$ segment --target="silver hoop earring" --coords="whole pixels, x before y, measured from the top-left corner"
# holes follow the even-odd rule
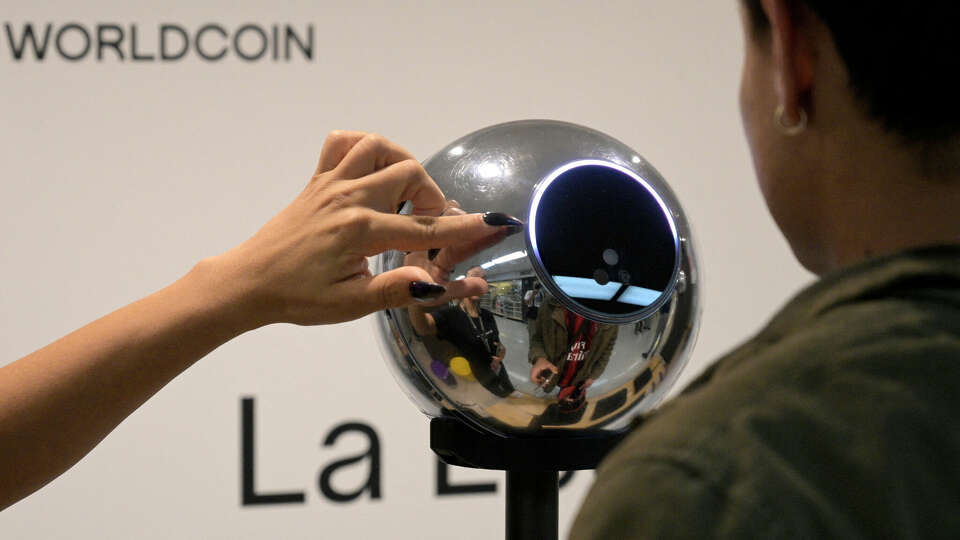
[[[784,119],[785,110],[784,105],[780,104],[777,108],[774,115],[774,122],[778,129],[786,136],[795,136],[805,131],[808,121],[808,117],[806,111],[802,108],[798,108],[798,121],[793,125],[789,125],[785,124]]]

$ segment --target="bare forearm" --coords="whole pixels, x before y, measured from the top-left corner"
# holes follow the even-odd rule
[[[39,488],[69,468],[87,453],[127,416],[172,379],[207,353],[248,328],[233,315],[237,312],[236,300],[228,295],[209,264],[202,263],[185,277],[168,287],[102,318],[31,354],[0,369],[0,508],[6,507]]]
[[[336,323],[354,319],[380,309],[404,307],[414,300],[468,297],[486,292],[485,281],[469,278],[435,286],[428,295],[414,296],[411,283],[432,283],[435,277],[419,266],[405,266],[374,276],[369,271],[367,256],[393,249],[422,253],[441,246],[437,259],[449,268],[507,235],[509,227],[487,222],[489,214],[461,214],[437,217],[448,204],[438,187],[408,151],[378,136],[355,132],[335,132],[328,137],[315,173],[299,196],[245,242],[224,254],[201,262],[188,275],[163,290],[107,316],[19,360],[0,369],[0,510],[39,488],[76,463],[127,416],[183,370],[220,345],[245,331],[277,321],[305,325]],[[394,210],[409,197],[416,216],[398,216]]]

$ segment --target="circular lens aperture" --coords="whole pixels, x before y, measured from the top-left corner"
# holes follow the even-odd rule
[[[539,183],[531,199],[527,240],[532,253],[535,270],[553,294],[566,306],[584,316],[601,322],[623,323],[642,318],[662,305],[672,292],[679,266],[679,240],[671,214],[664,202],[651,186],[633,171],[603,160],[580,160],[561,166]]]

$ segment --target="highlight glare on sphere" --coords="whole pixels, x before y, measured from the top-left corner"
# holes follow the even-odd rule
[[[504,176],[504,172],[501,166],[494,162],[485,162],[477,165],[477,173],[481,178],[486,179],[498,178]]]

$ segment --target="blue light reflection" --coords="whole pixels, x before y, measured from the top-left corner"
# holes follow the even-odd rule
[[[604,285],[600,285],[594,279],[563,276],[551,276],[560,289],[568,296],[572,298],[600,300],[612,300],[617,291],[624,285],[618,282],[609,282]],[[618,302],[645,307],[656,301],[663,292],[636,286],[628,286],[626,290],[617,300]]]

